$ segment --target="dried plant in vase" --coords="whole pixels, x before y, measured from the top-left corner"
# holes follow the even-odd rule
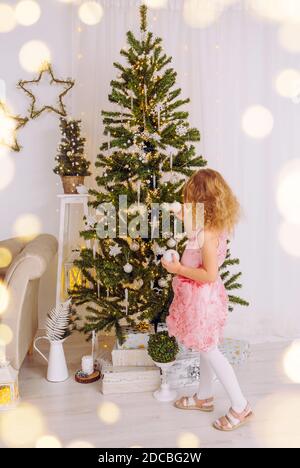
[[[63,346],[64,341],[72,332],[76,327],[77,316],[75,315],[71,305],[71,301],[70,299],[63,303],[62,303],[57,307],[52,309],[47,318],[46,325],[46,332],[45,336],[37,337],[34,342],[34,347],[39,354],[48,362],[47,380],[53,382],[60,382],[66,380],[68,377],[68,371]],[[44,355],[36,345],[38,341],[44,339],[49,340],[50,346],[49,359]]]

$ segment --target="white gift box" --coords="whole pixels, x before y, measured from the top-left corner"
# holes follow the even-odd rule
[[[101,392],[106,395],[107,394],[133,393],[136,392],[148,392],[156,390],[159,386],[161,381],[160,374],[160,370],[156,367],[150,367],[114,366],[103,366],[102,371],[101,388]]]
[[[151,331],[147,332],[142,332],[135,330],[131,327],[127,326],[123,326],[122,329],[123,335],[125,339],[125,341],[121,345],[118,340],[117,343],[117,348],[120,349],[143,349],[147,348],[150,333],[153,333],[153,329],[151,326]]]
[[[148,354],[147,349],[118,349],[114,348],[112,352],[112,360],[113,366],[138,366],[138,367],[142,366],[149,367],[154,366],[154,362]]]
[[[249,358],[250,354],[250,343],[246,341],[242,340],[238,340],[230,338],[225,338],[219,346],[220,351],[225,355],[229,362],[233,365],[238,365],[245,361]]]
[[[177,356],[176,361],[173,365],[168,371],[168,381],[172,388],[177,388],[182,387],[191,386],[195,385],[195,380],[192,376],[192,370],[195,366],[199,366],[200,359],[199,352],[189,350],[182,346]]]

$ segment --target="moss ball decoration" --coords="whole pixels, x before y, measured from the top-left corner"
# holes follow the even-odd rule
[[[178,344],[177,343],[175,337],[170,337],[167,331],[161,331],[150,336],[148,343],[148,354],[155,362],[160,363],[166,363],[174,361],[179,350]]]

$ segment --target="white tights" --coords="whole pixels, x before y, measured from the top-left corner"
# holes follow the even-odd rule
[[[234,411],[240,413],[245,409],[247,402],[242,392],[233,369],[231,365],[226,358],[217,347],[216,347],[208,351],[200,353],[200,377],[199,388],[197,394],[197,399],[207,399],[213,396],[213,383],[214,375],[216,375],[220,382],[221,382],[231,401],[231,405]]]

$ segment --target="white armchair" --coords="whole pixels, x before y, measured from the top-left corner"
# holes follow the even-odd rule
[[[0,246],[9,249],[13,257],[11,264],[5,270],[0,268],[0,275],[8,288],[9,294],[9,305],[5,312],[0,318],[0,322],[9,326],[13,333],[13,341],[7,346],[6,353],[8,358],[15,369],[19,369],[25,357],[31,346],[38,328],[38,298],[39,282],[41,277],[44,273],[57,250],[57,241],[54,236],[43,234],[38,236],[33,240],[26,243],[17,238],[1,241]]]

